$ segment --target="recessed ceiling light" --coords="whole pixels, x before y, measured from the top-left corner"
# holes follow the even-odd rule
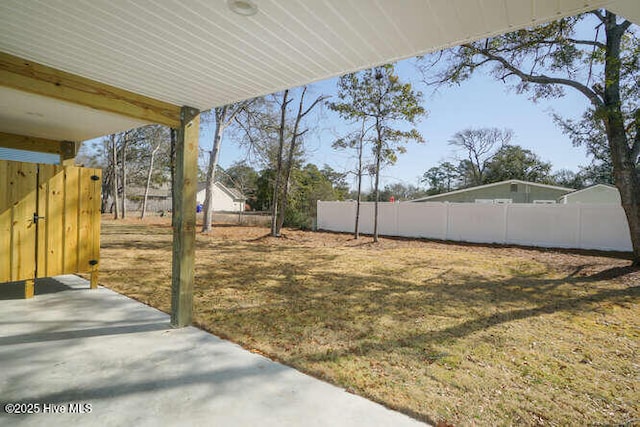
[[[245,16],[251,16],[256,14],[258,10],[257,5],[251,0],[227,0],[227,4],[231,11],[240,15]]]

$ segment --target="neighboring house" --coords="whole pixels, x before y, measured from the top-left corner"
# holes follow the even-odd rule
[[[237,190],[228,188],[219,182],[216,182],[214,187],[213,198],[213,210],[216,211],[237,212],[241,212],[245,210],[245,205],[246,197]],[[204,204],[206,193],[205,189],[206,185],[205,181],[198,184],[196,197],[198,204]]]
[[[235,212],[244,211],[246,198],[237,190],[228,188],[217,181],[214,188],[214,198],[213,207],[214,211],[222,211]],[[147,199],[147,212],[168,212],[172,210],[171,188],[167,185],[160,188],[150,188]],[[145,188],[143,187],[129,187],[127,190],[127,209],[133,211],[141,211]],[[197,204],[203,204],[205,199],[205,187],[206,183],[198,183]]]
[[[464,203],[546,203],[553,204],[561,197],[567,194],[576,191],[574,189],[517,180],[507,180],[499,182],[458,190],[413,200],[409,202],[441,202]]]
[[[147,204],[146,211],[149,212],[171,211],[171,191],[168,185],[166,185],[161,188],[150,188],[147,197]],[[145,192],[145,187],[127,187],[127,209],[134,211],[141,211]]]
[[[559,198],[558,203],[568,204],[569,203],[579,203],[602,204],[614,204],[621,205],[620,193],[616,187],[604,184],[598,184],[587,188],[569,193]]]

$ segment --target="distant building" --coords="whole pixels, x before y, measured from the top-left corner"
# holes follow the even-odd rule
[[[149,212],[166,212],[171,211],[171,190],[169,185],[165,185],[160,188],[149,188],[146,211]],[[145,187],[127,187],[127,209],[133,211],[141,211],[145,192]]]
[[[486,203],[493,204],[516,203],[537,203],[551,204],[556,203],[559,198],[567,194],[575,191],[574,189],[537,183],[518,180],[508,180],[499,182],[463,189],[412,200],[410,202],[441,202],[464,203]]]
[[[245,204],[246,198],[240,191],[226,187],[221,182],[216,182],[215,185],[213,195],[213,211],[237,212],[241,212],[245,210]],[[205,181],[198,184],[196,198],[198,204],[204,204],[206,193],[205,189],[206,185]]]
[[[238,212],[244,211],[246,198],[237,190],[229,188],[216,181],[214,189],[213,211]],[[168,212],[172,210],[171,190],[168,184],[160,188],[150,188],[147,199],[147,212]],[[145,187],[129,187],[127,190],[127,210],[137,211],[141,210],[144,197]],[[197,189],[198,191],[196,197],[198,204],[203,204],[205,199],[205,187],[206,183],[199,183]]]
[[[569,193],[559,198],[558,202],[563,204],[576,203],[603,204],[614,204],[621,205],[621,200],[619,192],[617,188],[613,186],[604,184],[598,184],[593,186],[580,190]]]

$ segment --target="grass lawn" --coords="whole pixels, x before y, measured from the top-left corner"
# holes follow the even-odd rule
[[[194,323],[212,333],[414,417],[429,422],[447,421],[456,425],[571,425],[640,423],[640,272],[627,269],[628,260],[601,255],[386,239],[375,245],[368,236],[356,241],[347,235],[286,230],[282,239],[267,238],[267,228],[218,225],[210,235],[197,234]],[[171,232],[169,220],[160,218],[145,222],[104,220],[100,284],[165,311],[170,312]]]

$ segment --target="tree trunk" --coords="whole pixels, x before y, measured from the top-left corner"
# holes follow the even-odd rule
[[[615,15],[607,11],[606,34],[605,85],[603,97],[604,105],[601,110],[607,134],[615,181],[621,197],[621,203],[627,218],[633,249],[633,266],[640,267],[640,178],[636,169],[636,159],[632,156],[633,151],[627,138],[621,106],[620,87],[620,74],[621,70],[620,57],[621,40],[624,33],[624,28],[617,24]]]
[[[152,152],[150,158],[150,162],[147,177],[145,191],[142,206],[140,219],[144,219],[146,212],[148,195],[150,186],[153,169],[154,162],[154,158],[156,153],[160,147],[158,144]]]
[[[286,124],[286,111],[288,103],[287,99],[289,91],[288,89],[284,91],[281,109],[281,120],[279,130],[279,141],[276,171],[272,202],[271,235],[274,237],[279,237],[279,231],[277,228],[277,221],[279,198],[278,200],[279,192],[279,188],[281,184],[282,160],[284,141],[284,132]]]
[[[365,119],[363,119],[362,124],[361,133],[359,138],[358,153],[357,185],[357,190],[356,211],[354,233],[354,239],[359,239],[359,223],[360,215],[361,199],[362,177],[362,170],[363,148],[365,125]]]
[[[215,112],[216,122],[216,126],[213,145],[210,155],[209,164],[208,163],[205,197],[203,209],[203,223],[202,232],[207,232],[212,229],[213,209],[213,196],[215,184],[215,174],[219,156],[219,151],[224,130],[224,125],[226,118],[227,106],[216,108]]]
[[[378,221],[379,199],[379,180],[381,160],[382,146],[381,134],[381,130],[378,123],[376,123],[377,137],[375,158],[376,156],[375,175],[374,194],[375,198],[374,203],[374,232],[373,241],[378,243]]]
[[[121,155],[122,159],[122,167],[121,171],[122,177],[121,176],[122,194],[122,204],[121,217],[122,219],[126,218],[126,188],[127,184],[126,177],[127,179],[126,172],[126,153],[128,142],[128,135],[125,133],[121,150],[123,151]]]
[[[172,226],[175,230],[175,214],[177,206],[177,201],[175,197],[176,179],[176,156],[177,130],[171,127],[170,132],[170,141],[171,145],[170,152],[170,160],[171,182],[171,220]]]
[[[304,100],[307,88],[305,87],[300,96],[300,100],[298,109],[289,147],[289,148],[283,185],[281,208],[276,228],[276,233],[279,237],[284,223],[288,201],[288,192],[291,173],[293,165],[293,160],[297,146],[298,138],[302,136],[303,132],[300,134],[298,133],[301,120],[306,113],[303,113]]]
[[[117,156],[117,149],[115,135],[110,135],[111,145],[111,150],[112,174],[113,180],[112,178],[114,204],[115,208],[114,213],[114,219],[119,219],[120,217],[119,205],[118,186]]]
[[[282,193],[280,198],[281,202],[281,205],[278,213],[278,217],[276,225],[276,236],[281,237],[281,230],[283,226],[288,202],[288,188],[290,176],[290,167],[288,166],[284,172],[285,175],[282,184]]]
[[[288,190],[294,154],[296,146],[296,140],[295,134],[291,141],[289,148],[288,156],[286,164],[286,168],[284,174],[283,185],[282,183],[283,188],[281,200],[281,206],[278,218],[276,229],[276,235],[279,236],[281,235],[281,230],[283,226],[288,202]]]
[[[615,184],[619,191],[621,198],[621,203],[627,219],[632,244],[633,258],[632,265],[636,267],[640,267],[640,178],[633,163],[628,158],[621,161],[619,152],[623,151],[620,142],[615,142],[610,136],[610,139],[614,169]],[[619,154],[613,154],[614,151]]]
[[[295,151],[297,147],[297,143],[300,139],[308,130],[308,128],[300,132],[300,125],[302,118],[306,116],[317,104],[325,98],[324,96],[318,97],[305,111],[304,107],[305,95],[307,91],[307,87],[305,85],[300,95],[299,103],[294,125],[291,135],[283,186],[280,211],[276,225],[276,235],[279,237],[285,218],[288,200],[288,194],[289,184]],[[282,123],[284,126],[284,116],[282,116]],[[281,131],[283,131],[284,127],[281,127]]]

